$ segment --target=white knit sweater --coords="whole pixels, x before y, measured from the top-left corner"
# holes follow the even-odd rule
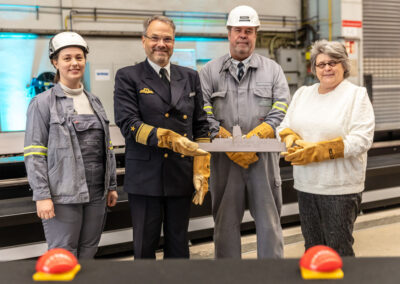
[[[60,82],[59,83],[60,85],[63,90],[65,95],[68,97],[73,99],[74,109],[77,115],[78,114],[94,114],[94,111],[86,95],[83,90],[83,86],[81,83],[81,87],[77,89],[71,89],[66,86]]]
[[[336,195],[356,193],[363,191],[364,186],[367,158],[367,150],[372,146],[375,123],[373,110],[365,88],[357,86],[344,79],[332,92],[324,94],[318,94],[319,83],[308,87],[301,87],[295,94],[284,119],[277,129],[278,133],[287,127],[300,135],[304,141],[316,142],[333,139],[342,136],[344,143],[344,158],[311,163],[303,166],[293,166],[294,186],[297,190],[310,193],[329,195]]]

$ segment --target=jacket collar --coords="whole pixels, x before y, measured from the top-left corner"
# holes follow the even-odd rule
[[[170,73],[171,75],[170,68],[171,64],[169,61],[168,64],[166,66],[162,67],[153,62],[148,58],[146,60],[149,64],[155,71],[158,75],[160,72],[161,68],[162,68],[166,69],[168,74],[167,75],[169,79],[170,77]]]
[[[60,83],[57,83],[53,88],[53,90],[54,94],[58,97],[67,97],[64,92],[64,91],[61,86]],[[94,95],[89,92],[83,88],[83,92],[87,95],[89,99],[94,96]]]
[[[170,67],[170,77],[171,97],[171,101],[170,103],[164,98],[163,94],[168,91],[164,84],[162,82],[160,77],[155,71],[153,67],[152,68],[146,59],[144,62],[145,71],[142,80],[153,89],[156,93],[164,102],[172,107],[174,107],[182,95],[182,91],[186,82],[182,81],[183,77],[180,70],[179,70],[177,65],[171,64]]]
[[[257,54],[253,52],[252,56],[251,56],[249,64],[249,68],[253,68],[258,69],[256,68],[260,67],[260,62],[261,62],[258,57],[258,54]]]
[[[229,53],[225,55],[224,54],[222,61],[222,66],[221,70],[225,71],[229,70],[233,63],[232,62],[232,58]],[[258,59],[256,54],[253,52],[250,58],[249,64],[248,67],[257,69],[259,67],[260,63]]]
[[[55,96],[60,97],[66,97],[66,96],[62,88],[58,82],[53,88],[53,94],[54,92]]]
[[[175,65],[171,64],[171,106],[175,106],[183,94],[183,90],[185,86],[186,82],[182,79],[184,78],[182,74],[177,65]]]

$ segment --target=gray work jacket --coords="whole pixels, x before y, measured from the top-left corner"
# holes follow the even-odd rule
[[[237,78],[236,68],[234,67],[229,54],[213,60],[206,64],[200,71],[200,76],[204,100],[204,108],[207,113],[212,138],[218,133],[220,125],[232,133],[232,127],[237,124],[241,126],[243,134],[246,134],[262,122],[266,122],[275,130],[279,125],[284,117],[290,100],[290,95],[287,82],[281,67],[275,62],[254,52],[250,59],[248,68],[240,81]]]
[[[42,93],[33,98],[28,108],[24,147],[24,157],[29,183],[33,193],[33,201],[51,198],[54,203],[63,204],[82,203],[89,202],[89,193],[86,180],[83,160],[78,140],[72,120],[74,114],[73,99],[66,96],[58,83],[53,88]],[[95,113],[99,118],[103,126],[105,137],[104,146],[106,150],[105,172],[104,183],[104,197],[108,190],[116,190],[116,168],[115,157],[112,147],[109,130],[109,121],[106,116],[104,109],[99,99],[91,93],[84,91]]]

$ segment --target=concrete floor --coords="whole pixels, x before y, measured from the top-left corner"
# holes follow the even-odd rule
[[[362,214],[357,218],[353,235],[355,240],[354,247],[355,253],[357,257],[382,257],[387,256],[400,257],[400,207],[394,209],[382,210],[378,212]],[[300,258],[304,252],[304,242],[299,225],[297,226],[283,229],[284,243],[284,258]],[[214,246],[212,242],[190,245],[190,255],[191,259],[214,259]],[[253,259],[257,258],[256,245],[256,235],[248,235],[242,237],[242,259]],[[157,259],[162,259],[163,255],[162,251],[157,253]],[[117,260],[132,260],[132,257],[125,257]]]
[[[357,257],[369,257],[392,256],[400,257],[400,208],[395,208],[361,215],[356,219],[355,230],[353,235],[355,240],[354,247],[355,253]],[[295,227],[287,228],[283,230],[285,244],[284,249],[285,258],[300,258],[304,252],[304,241],[302,237],[300,227]],[[214,247],[212,242],[200,244],[190,246],[191,259],[210,259],[214,258]],[[256,235],[249,235],[242,237],[242,258],[247,259],[252,259],[257,257],[256,248]],[[162,259],[162,251],[157,254],[157,259]]]

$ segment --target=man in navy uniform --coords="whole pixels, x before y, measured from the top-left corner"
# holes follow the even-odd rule
[[[154,16],[145,20],[142,41],[147,56],[146,60],[134,66],[129,66],[118,70],[115,80],[114,100],[115,120],[125,138],[126,146],[126,168],[124,189],[128,194],[133,226],[134,250],[134,258],[155,258],[155,251],[158,247],[162,226],[164,238],[164,258],[189,258],[187,230],[192,196],[197,189],[193,202],[200,205],[208,188],[208,183],[210,154],[198,148],[198,144],[194,142],[209,142],[209,127],[203,107],[203,100],[198,72],[191,69],[171,64],[170,59],[173,52],[175,31],[175,26],[172,20],[163,16]]]

